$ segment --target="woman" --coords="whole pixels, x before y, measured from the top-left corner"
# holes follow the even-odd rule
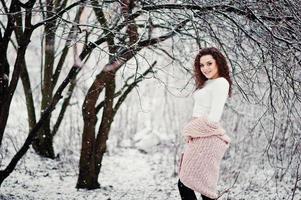
[[[218,49],[212,47],[201,49],[195,59],[194,67],[195,75],[196,89],[193,94],[194,102],[194,107],[191,120],[184,126],[183,131],[187,144],[181,159],[179,169],[179,176],[178,187],[182,200],[197,200],[194,191],[200,192],[203,200],[215,199],[218,197],[217,190],[217,183],[219,175],[220,163],[225,152],[229,146],[230,142],[230,138],[226,135],[224,130],[219,123],[227,97],[231,95],[231,88],[232,82],[229,75],[229,68],[225,58]]]

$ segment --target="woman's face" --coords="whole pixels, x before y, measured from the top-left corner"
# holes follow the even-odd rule
[[[205,56],[201,56],[200,61],[200,69],[202,73],[203,73],[206,78],[210,79],[214,79],[219,77],[218,71],[218,67],[215,60],[212,56],[213,55],[203,55]]]

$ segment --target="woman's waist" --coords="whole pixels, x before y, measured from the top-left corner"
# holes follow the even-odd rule
[[[208,118],[208,114],[204,113],[202,114],[198,114],[200,115],[193,114],[189,120],[190,121],[197,119],[197,118],[204,119],[208,122],[213,124],[220,125],[221,125],[220,122],[220,120],[216,121],[213,121]]]

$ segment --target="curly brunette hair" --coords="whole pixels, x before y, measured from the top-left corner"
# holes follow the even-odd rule
[[[232,81],[230,77],[229,68],[225,57],[217,48],[213,47],[208,47],[210,48],[202,48],[197,55],[194,62],[194,75],[196,86],[196,90],[201,88],[203,87],[206,80],[208,80],[203,74],[200,69],[200,58],[205,55],[211,55],[216,62],[218,69],[219,78],[220,77],[224,77],[229,83],[230,88],[229,86],[228,96],[231,97],[232,93]]]

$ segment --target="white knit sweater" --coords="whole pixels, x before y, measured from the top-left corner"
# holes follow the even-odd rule
[[[215,79],[208,79],[205,83],[204,87],[200,89],[197,90],[193,93],[194,105],[192,116],[195,117],[199,117],[206,116],[209,121],[214,122],[219,122],[222,114],[223,113],[223,109],[228,96],[229,84],[227,80],[223,77],[219,77]]]
[[[227,80],[223,77],[220,77],[215,79],[210,79],[206,81],[204,87],[194,92],[193,96],[194,100],[194,107],[192,116],[193,118],[183,127],[183,133],[186,138],[188,143],[185,148],[183,156],[180,162],[179,175],[182,182],[188,187],[210,198],[218,198],[217,184],[219,177],[220,163],[225,152],[229,147],[231,140],[225,133],[225,131],[221,126],[219,122],[222,114],[224,106],[228,96],[229,84]]]

